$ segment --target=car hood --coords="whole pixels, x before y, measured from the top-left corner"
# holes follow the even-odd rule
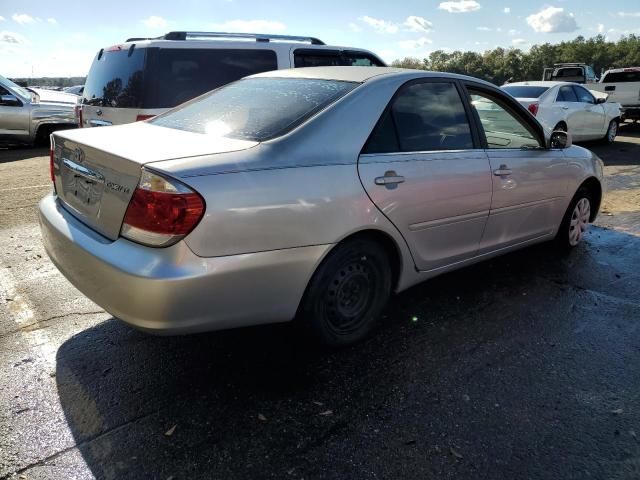
[[[190,132],[164,127],[156,126],[147,122],[136,122],[122,125],[87,128],[83,128],[61,132],[59,135],[79,145],[84,145],[133,162],[142,165],[153,162],[175,159],[239,151],[254,147],[259,142],[234,139]]]
[[[42,89],[30,88],[33,92],[37,93],[40,99],[40,103],[63,104],[75,105],[78,101],[79,97],[75,95],[64,92]]]

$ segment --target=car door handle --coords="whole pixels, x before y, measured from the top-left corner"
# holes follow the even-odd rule
[[[512,170],[510,169],[505,165],[499,165],[501,166],[497,169],[492,172],[496,176],[507,176],[512,174]]]
[[[378,185],[390,185],[397,184],[405,182],[405,178],[402,176],[382,176],[384,177],[379,177],[375,178],[375,184]]]
[[[570,108],[567,106],[562,106],[561,108],[564,110],[568,110]]]
[[[394,171],[387,171],[384,176],[380,177],[376,177],[374,181],[376,185],[390,186],[394,186],[405,181],[405,177],[399,175]]]

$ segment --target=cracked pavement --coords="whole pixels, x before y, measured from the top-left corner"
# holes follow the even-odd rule
[[[567,257],[561,257],[548,245],[541,245],[430,280],[396,297],[388,309],[383,327],[374,337],[352,348],[331,353],[313,352],[296,344],[287,326],[262,327],[183,337],[152,337],[136,331],[112,318],[71,286],[51,264],[41,246],[36,213],[37,202],[49,189],[47,150],[23,148],[0,151],[0,479],[168,478],[328,478],[583,479],[640,479],[640,130],[627,125],[613,146],[587,144],[604,159],[609,190],[601,214],[584,245]]]

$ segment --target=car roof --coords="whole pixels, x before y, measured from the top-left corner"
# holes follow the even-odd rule
[[[576,84],[572,82],[552,81],[526,81],[524,82],[515,82],[504,85],[504,87],[515,86],[527,86],[546,87],[550,88],[555,86],[570,85]]]
[[[640,67],[625,67],[623,68],[618,68],[610,69],[605,72],[605,74],[610,73],[632,72],[640,71]]]
[[[358,82],[361,83],[368,81],[374,78],[383,76],[387,77],[391,76],[404,77],[408,80],[412,78],[446,78],[468,80],[496,88],[496,86],[488,82],[475,78],[463,75],[449,73],[420,70],[389,67],[361,66],[331,66],[327,67],[309,67],[277,70],[255,74],[247,78],[269,77],[286,78],[299,78],[329,80]]]

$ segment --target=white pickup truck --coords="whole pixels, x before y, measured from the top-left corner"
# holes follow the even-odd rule
[[[616,102],[622,104],[621,115],[621,120],[640,120],[640,67],[633,67],[631,68],[625,68],[611,69],[605,72],[598,83],[589,85],[590,90],[608,94],[607,102]]]

